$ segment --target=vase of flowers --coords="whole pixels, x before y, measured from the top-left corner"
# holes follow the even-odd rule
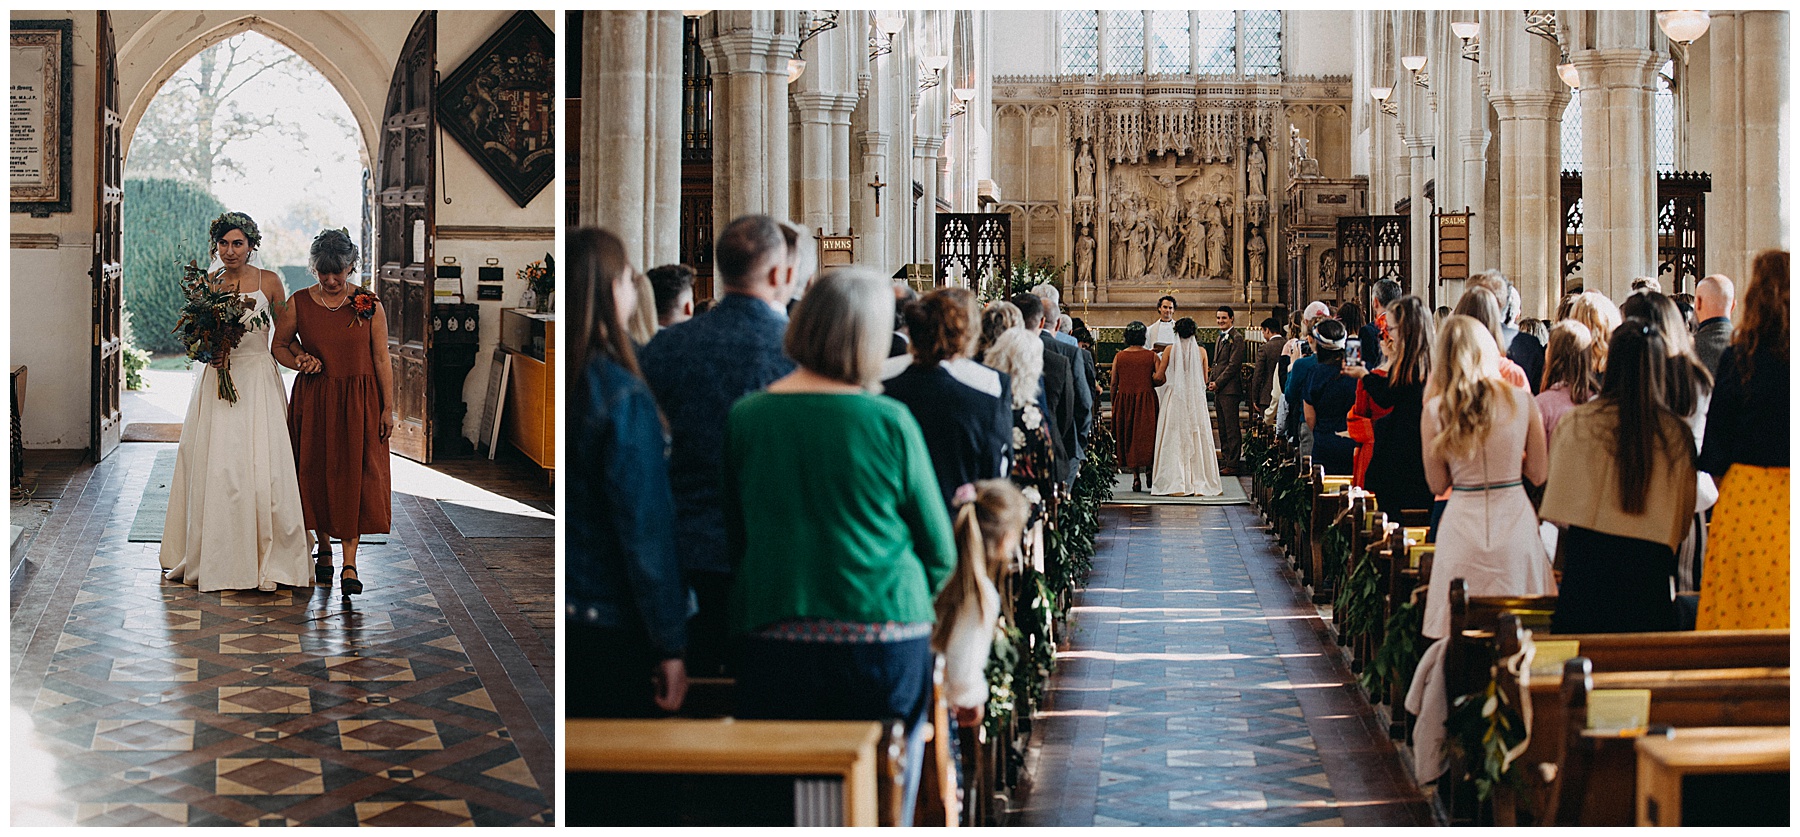
[[[535,299],[534,311],[546,314],[554,312],[554,256],[547,253],[543,260],[530,263],[518,271],[518,277],[525,280]]]

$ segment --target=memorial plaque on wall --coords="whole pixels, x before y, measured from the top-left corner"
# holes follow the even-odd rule
[[[9,88],[11,107],[9,141],[9,160],[12,212],[25,212],[37,217],[71,210],[72,142],[71,84],[73,47],[73,25],[71,20],[12,20]]]

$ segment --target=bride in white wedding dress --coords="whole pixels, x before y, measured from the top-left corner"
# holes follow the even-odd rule
[[[307,548],[295,463],[286,422],[286,393],[270,351],[270,328],[263,325],[247,332],[229,354],[231,377],[239,396],[235,404],[218,397],[218,369],[207,365],[197,380],[181,431],[159,558],[169,580],[195,586],[201,591],[258,589],[273,592],[280,585],[309,588],[313,582],[312,561]],[[213,222],[209,234],[224,269],[214,280],[214,286],[248,296],[250,318],[286,297],[277,274],[248,264],[249,254],[261,240],[254,221],[241,213],[228,213]]]
[[[1157,379],[1165,382],[1156,388],[1159,400],[1151,494],[1164,496],[1217,496],[1223,492],[1206,399],[1207,357],[1195,338],[1196,326],[1192,318],[1182,318],[1175,323],[1176,342],[1167,348],[1158,362]]]

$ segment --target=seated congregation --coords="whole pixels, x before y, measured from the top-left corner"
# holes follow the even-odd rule
[[[1784,825],[1788,822],[1789,624],[1788,344],[1789,266],[1785,250],[1760,253],[1740,298],[1728,276],[1706,276],[1692,294],[1662,294],[1654,280],[1639,280],[1619,303],[1593,291],[1567,295],[1552,322],[1517,321],[1518,292],[1495,271],[1472,276],[1453,309],[1437,313],[1387,280],[1374,285],[1368,323],[1356,303],[1312,303],[1291,322],[1274,372],[1257,368],[1274,390],[1266,422],[1252,422],[1243,459],[1255,478],[1254,497],[1351,662],[1372,705],[1451,825]]]
[[[998,701],[990,684],[996,641],[1027,658],[1054,646],[1044,600],[1065,601],[1077,578],[1046,568],[1047,525],[1073,507],[1084,466],[1110,487],[1112,453],[1093,433],[1098,394],[1092,353],[1059,330],[1057,289],[1048,285],[982,306],[970,290],[946,286],[922,295],[865,267],[833,267],[813,274],[800,228],[765,215],[736,218],[715,239],[718,300],[694,316],[690,272],[673,265],[638,274],[616,235],[593,227],[575,231],[569,244],[570,504],[566,549],[568,824],[984,824],[1001,813],[979,803],[1010,770],[1030,696]],[[1077,536],[1059,526],[1060,550]],[[1019,693],[1043,688],[1009,680]]]

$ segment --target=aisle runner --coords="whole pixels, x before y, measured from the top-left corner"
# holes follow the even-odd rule
[[[139,503],[127,540],[133,543],[158,543],[162,540],[177,451],[177,447],[168,447],[157,451],[149,477]],[[379,545],[387,543],[388,534],[369,534],[360,539],[361,545]],[[334,553],[342,548],[334,546]]]
[[[1156,504],[1213,506],[1243,504],[1250,502],[1238,477],[1221,477],[1223,494],[1213,497],[1190,497],[1156,496],[1149,493],[1150,482],[1147,477],[1143,479],[1144,492],[1131,491],[1132,479],[1130,473],[1121,473],[1115,480],[1112,500],[1108,503],[1116,505],[1147,505]]]

